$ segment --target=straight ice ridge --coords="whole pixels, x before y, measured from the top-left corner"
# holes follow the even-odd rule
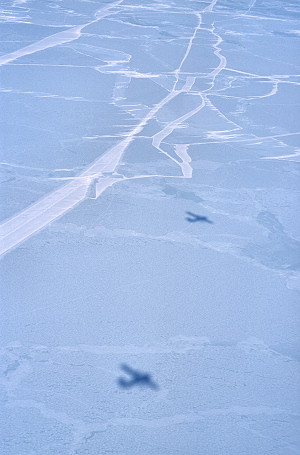
[[[191,162],[190,157],[188,157],[188,162],[186,159],[187,155],[185,153],[181,156],[176,152],[179,157],[183,159],[182,163],[172,157],[166,152],[161,148],[161,142],[168,136],[186,120],[191,117],[197,113],[205,106],[205,102],[202,96],[200,94],[201,100],[201,104],[194,109],[185,114],[169,123],[164,129],[154,135],[152,139],[152,143],[154,147],[174,161],[177,164],[181,167],[184,176],[191,178],[192,176],[192,168],[189,163]]]
[[[89,187],[91,183],[97,176],[101,176],[103,172],[114,172],[120,161],[125,151],[136,135],[140,133],[146,125],[162,107],[179,94],[185,91],[184,88],[180,90],[174,90],[153,107],[137,126],[119,143],[111,148],[103,155],[92,164],[73,181],[56,190],[12,218],[3,223],[0,227],[1,233],[1,238],[0,255],[5,254],[19,244],[77,205],[81,201],[85,199]],[[96,187],[96,198],[110,186],[121,179],[116,179],[108,177],[101,180]],[[86,177],[86,180],[78,178],[79,177]],[[193,115],[189,112],[188,116]]]
[[[216,4],[218,0],[212,0],[210,4],[202,11],[205,12],[212,12],[214,7]]]
[[[202,22],[202,18],[200,14],[199,13],[195,13],[198,18],[198,23],[194,30],[194,31],[189,40],[189,42],[185,53],[178,67],[174,72],[176,78],[174,83],[173,90],[175,90],[179,80],[179,75],[181,72],[182,67],[188,56],[190,52],[195,38],[198,31],[201,27]]]
[[[81,35],[81,31],[86,27],[94,23],[111,14],[110,10],[124,1],[122,0],[117,0],[111,4],[102,8],[96,12],[96,18],[89,22],[52,35],[11,53],[5,54],[0,57],[0,66],[11,62],[21,57],[32,54],[50,48],[72,41],[78,39]]]

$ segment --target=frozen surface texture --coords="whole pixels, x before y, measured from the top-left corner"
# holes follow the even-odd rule
[[[299,43],[298,1],[291,0],[203,0],[6,0],[1,3],[1,226],[2,239],[1,338],[1,455],[300,455],[299,433],[300,404],[299,383],[299,225],[296,214],[299,197]]]

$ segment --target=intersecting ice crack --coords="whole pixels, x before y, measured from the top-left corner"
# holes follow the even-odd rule
[[[199,235],[198,231],[188,234],[183,230],[161,234],[161,225],[158,232],[145,232],[137,226],[132,230],[121,224],[107,228],[103,226],[78,225],[78,219],[73,223],[55,223],[52,230],[54,239],[63,239],[63,232],[72,246],[73,239],[78,246],[78,233],[82,234],[82,248],[86,248],[87,242],[94,246],[109,237],[118,245],[118,238],[125,242],[128,237],[133,237],[144,243],[159,241],[161,245],[173,248],[179,246],[182,251],[187,244],[193,248],[201,247],[202,253],[209,249],[213,251],[212,260],[200,261],[198,271],[217,270],[221,255],[213,252],[225,253],[239,259],[236,263],[241,264],[241,251],[239,246],[249,240],[249,231],[240,233],[239,226],[242,221],[259,227],[267,235],[272,229],[276,231],[275,239],[280,248],[280,241],[284,250],[289,244],[293,248],[294,242],[289,242],[292,238],[271,215],[267,213],[263,197],[257,197],[258,193],[266,193],[265,188],[256,187],[254,192],[243,183],[236,188],[219,187],[217,183],[199,179],[187,185],[199,189],[192,193],[181,191],[165,193],[160,185],[140,185],[133,183],[138,179],[169,177],[180,179],[191,179],[193,175],[193,166],[198,169],[207,166],[216,169],[223,168],[221,162],[204,161],[211,149],[225,150],[225,160],[230,159],[232,155],[226,153],[230,148],[235,152],[240,148],[256,144],[264,144],[263,156],[259,156],[256,145],[253,147],[255,158],[249,158],[250,153],[240,154],[236,153],[237,159],[230,163],[229,175],[235,165],[246,164],[243,169],[251,169],[262,164],[259,160],[274,160],[274,164],[270,161],[264,164],[262,168],[280,167],[280,160],[291,161],[299,161],[300,151],[295,146],[287,147],[284,141],[294,143],[294,136],[300,132],[274,128],[254,134],[253,129],[242,126],[247,122],[248,104],[275,105],[284,105],[283,91],[299,84],[295,75],[279,74],[264,74],[264,70],[256,68],[245,71],[239,68],[239,63],[228,63],[231,58],[230,52],[226,54],[227,41],[218,28],[222,21],[236,21],[241,15],[254,18],[260,16],[250,16],[253,10],[259,10],[261,2],[254,0],[242,1],[241,13],[229,15],[223,12],[229,2],[214,0],[202,2],[185,1],[192,8],[181,8],[179,0],[170,1],[167,6],[162,2],[150,0],[141,5],[139,0],[125,0],[115,1],[108,4],[110,0],[105,0],[106,6],[88,22],[84,18],[85,24],[74,27],[39,41],[14,52],[0,56],[0,65],[17,65],[20,72],[28,66],[39,71],[38,66],[70,68],[70,72],[77,68],[84,68],[97,78],[116,79],[115,84],[111,84],[112,90],[109,108],[121,112],[122,117],[113,127],[120,127],[117,134],[100,134],[102,130],[85,129],[80,139],[94,146],[105,138],[113,138],[113,146],[108,149],[92,163],[83,168],[75,159],[76,168],[69,163],[61,162],[56,166],[65,169],[49,169],[49,163],[43,164],[38,168],[22,165],[23,163],[3,163],[9,175],[25,178],[38,175],[38,182],[54,179],[63,182],[62,186],[11,218],[1,224],[3,246],[0,253],[5,254],[86,199],[95,199],[101,196],[106,189],[118,183],[133,180],[132,184],[126,185],[126,196],[131,197],[137,190],[138,186],[143,189],[138,196],[140,202],[145,195],[153,202],[165,194],[172,205],[174,194],[180,199],[182,194],[195,196],[186,199],[195,202],[203,209],[214,215],[216,230],[222,223],[217,223],[217,218],[225,220],[229,227],[228,232],[221,227],[219,233]],[[98,340],[92,337],[82,341],[87,344],[76,344],[79,338],[62,338],[58,345],[44,339],[44,332],[37,342],[48,344],[44,346],[31,346],[26,343],[16,343],[15,350],[12,343],[4,349],[4,365],[1,383],[4,387],[5,394],[4,405],[9,413],[29,416],[29,425],[33,416],[40,421],[39,426],[62,428],[65,435],[64,447],[71,455],[89,450],[88,444],[94,444],[99,451],[99,444],[114,432],[135,433],[160,432],[166,429],[175,432],[180,428],[210,425],[215,428],[216,423],[225,422],[226,428],[237,430],[240,434],[252,437],[254,442],[266,440],[266,447],[273,446],[281,453],[296,453],[292,438],[287,434],[290,430],[286,427],[274,435],[268,430],[272,427],[276,429],[276,421],[288,424],[288,419],[295,420],[299,418],[289,400],[284,387],[278,387],[277,383],[293,386],[293,382],[283,380],[300,364],[296,346],[287,347],[276,341],[270,341],[264,330],[269,324],[263,321],[262,332],[266,338],[266,342],[255,332],[248,338],[233,335],[228,341],[218,329],[213,336],[206,327],[194,330],[209,336],[199,336],[177,335],[164,338],[165,326],[162,337],[137,341],[107,340],[105,335]],[[157,365],[164,364],[168,368],[165,358],[170,356],[172,365],[176,365],[176,357],[183,359],[190,366],[183,372],[184,382],[180,379],[181,370],[169,379],[162,375],[164,386],[155,397],[143,399],[140,412],[118,413],[107,412],[100,404],[109,402],[103,400],[102,392],[106,393],[98,375],[93,379],[91,371],[107,375],[107,379],[112,384],[117,373],[114,359],[126,356],[137,359],[147,357],[157,360]],[[131,33],[139,33],[143,26],[149,35],[146,39],[146,43],[150,41],[150,33],[156,34],[157,26],[135,24],[119,19],[118,13],[143,10],[151,15],[157,4],[160,10],[176,15],[184,13],[188,14],[189,25],[181,27],[184,32],[180,37],[172,36],[164,41],[182,54],[177,55],[176,64],[162,61],[161,53],[153,51],[153,61],[159,64],[162,71],[149,67],[144,71],[132,62],[136,56],[128,43]],[[65,93],[56,94],[54,89],[19,90],[8,87],[0,90],[7,93],[7,97],[23,98],[33,103],[42,101],[33,98],[58,98],[50,101],[59,104],[59,100],[68,101],[60,104],[77,107],[79,102],[85,107],[89,103],[103,102],[93,98],[93,94],[84,96],[64,96]],[[121,164],[130,165],[130,152],[135,153],[131,145],[138,147],[139,143],[149,145],[152,155],[163,154],[162,162],[172,169],[176,169],[178,175],[166,175],[168,171],[157,171],[156,164],[152,167],[139,167],[136,163],[132,166],[134,174],[129,177],[122,175]],[[135,289],[143,289],[151,286],[158,276],[165,287],[171,272],[158,270],[157,273],[141,275],[132,274],[116,283],[114,289],[115,295],[132,295]],[[67,55],[74,54],[75,64],[65,62],[27,63],[21,57],[54,48],[58,45]],[[197,72],[189,62],[197,45],[200,55],[202,48],[202,36],[209,37],[209,50],[212,63],[209,68],[202,72]],[[110,40],[106,47],[115,39],[120,40],[122,49],[109,60],[109,50],[102,48],[105,59],[98,58],[92,46],[80,45],[92,41],[97,39]],[[195,384],[200,384],[199,405],[195,404],[192,393],[190,402],[183,400],[183,406],[178,405],[179,399],[172,400],[172,395],[178,384],[180,393]],[[140,86],[154,87],[159,95],[154,105],[147,98],[143,100],[130,95],[135,91],[135,80],[144,78]],[[26,319],[30,310],[30,322],[28,330],[31,337],[35,330],[32,313],[44,315],[45,303],[41,301],[28,308],[27,304],[17,313],[21,320]],[[98,34],[96,24],[103,18],[111,26],[119,30],[120,24],[130,30],[125,42],[124,36],[115,37],[106,35],[104,28],[103,35]],[[69,293],[67,288],[70,312],[76,307],[81,308],[82,292]],[[84,295],[85,302],[95,301],[99,292],[90,285]],[[205,117],[204,113],[213,119],[212,131],[205,129],[198,119]],[[200,358],[200,366],[205,358],[213,364],[213,369],[200,368],[199,372],[193,368],[194,360],[198,366]],[[198,163],[193,165],[192,156],[198,148],[204,149],[203,160],[201,154]],[[216,396],[221,387],[221,394],[226,394],[226,390],[232,390],[232,395],[221,403]],[[274,264],[262,263],[259,257],[259,266],[266,270],[274,272]],[[295,290],[298,284],[293,281],[296,275],[292,275],[287,285],[288,289]],[[272,387],[282,392],[282,398],[273,400]],[[52,386],[52,380],[57,373],[57,378],[64,378],[59,386]],[[150,402],[156,413],[152,415],[144,412]],[[191,143],[189,137],[195,130],[193,126],[197,121],[199,128]],[[33,126],[38,131],[49,131],[46,124]],[[250,385],[261,393],[256,395],[244,383],[249,379]],[[265,402],[261,392],[265,388],[271,391]],[[80,384],[76,383],[78,377],[76,368],[80,368]],[[94,105],[89,104],[88,108],[97,110],[100,104]],[[211,398],[206,399],[206,390],[212,390]],[[213,312],[213,322],[217,327],[216,312]],[[238,396],[241,390],[245,400],[240,401]],[[85,60],[92,64],[75,65]],[[228,106],[234,105],[234,112],[229,112]],[[156,412],[163,402],[163,411]],[[21,4],[23,0],[16,0],[13,4]],[[201,11],[191,10],[194,8],[205,8]],[[96,33],[88,33],[87,26]],[[271,313],[272,325],[276,317]],[[61,141],[64,148],[68,140]],[[132,407],[140,409],[134,401]],[[282,71],[279,66],[273,73]],[[181,133],[180,128],[190,127]],[[82,390],[82,384],[88,385],[86,389]],[[260,219],[252,216],[260,213]],[[234,225],[239,232],[230,229]],[[175,384],[175,388],[169,384],[171,380]],[[288,304],[283,302],[285,312]],[[159,43],[157,38],[152,48]],[[152,57],[150,44],[149,59]],[[167,180],[166,187],[172,188]],[[284,192],[286,188],[275,189]],[[276,376],[279,370],[283,376]],[[118,412],[120,402],[117,396]],[[86,371],[88,381],[84,381]],[[135,171],[136,168],[148,170]],[[97,2],[91,2],[97,8]],[[179,206],[183,200],[177,200]],[[247,322],[247,328],[253,323]],[[107,359],[113,359],[111,365]],[[253,261],[247,256],[246,261]],[[293,336],[288,331],[289,339]],[[288,163],[282,167],[289,168]],[[282,261],[286,267],[285,257]],[[129,157],[127,164],[126,151]],[[224,296],[221,290],[222,303]],[[283,327],[284,321],[278,324]],[[194,21],[191,28],[190,20]],[[133,43],[133,49],[138,41]],[[253,57],[255,53],[248,53]],[[266,16],[260,19],[267,20]],[[72,387],[65,386],[71,383]],[[242,305],[247,306],[243,300]],[[228,357],[224,356],[227,351]],[[170,407],[166,405],[169,401]]]
[[[1,232],[2,238],[0,254],[4,254],[53,221],[75,206],[84,199],[91,184],[95,185],[96,198],[107,188],[120,181],[120,178],[108,177],[97,179],[105,172],[114,172],[118,165],[125,151],[133,140],[156,114],[160,109],[180,94],[191,90],[195,79],[187,76],[185,83],[181,89],[177,89],[181,69],[189,54],[198,30],[201,28],[201,17],[200,13],[195,13],[198,19],[198,23],[188,41],[187,48],[178,68],[174,71],[175,81],[172,89],[169,94],[153,107],[137,125],[127,135],[121,142],[107,151],[81,174],[72,181],[37,202],[1,225]],[[34,45],[29,46],[17,52],[0,57],[0,63],[5,64],[23,55],[79,38],[81,30],[86,24],[74,28],[70,31],[61,32]],[[199,106],[186,114],[173,121],[153,139],[154,146],[164,153],[160,147],[161,141],[184,121],[201,110],[204,105],[202,97]],[[185,159],[181,162],[174,160],[182,169],[184,177],[192,177],[192,170],[187,150],[179,152],[178,158]],[[94,21],[89,23],[95,22],[109,14],[112,7],[120,4],[123,0],[120,0],[101,10]],[[140,179],[145,176],[135,176]]]
[[[181,127],[183,123],[206,107],[213,110],[228,123],[233,127],[225,131],[213,132],[208,132],[206,136],[217,141],[236,140],[235,131],[242,130],[241,126],[223,114],[211,101],[210,95],[231,96],[214,89],[216,77],[224,70],[232,72],[244,77],[263,77],[254,74],[228,68],[226,58],[222,55],[220,45],[223,40],[216,30],[213,22],[210,28],[202,26],[202,14],[211,14],[218,0],[213,0],[201,11],[193,11],[194,15],[197,19],[197,23],[187,41],[183,56],[178,66],[171,74],[174,79],[173,87],[169,90],[167,95],[151,108],[137,124],[124,137],[119,143],[109,149],[93,163],[68,183],[49,194],[1,225],[1,233],[2,239],[0,254],[6,253],[62,215],[86,198],[92,192],[95,198],[99,197],[106,189],[118,182],[126,180],[155,177],[191,178],[193,170],[188,150],[188,144],[176,145],[174,151],[177,158],[171,155],[164,148],[164,141],[175,130]],[[159,151],[181,168],[182,176],[154,174],[150,175],[137,175],[133,177],[113,176],[125,152],[134,139],[141,134],[149,121],[156,118],[156,114],[171,101],[180,95],[193,95],[199,98],[199,104],[193,109],[172,120],[158,132],[152,136],[152,145]],[[196,79],[196,74],[184,73],[182,68],[189,57],[198,33],[202,29],[209,31],[214,39],[212,46],[213,53],[219,60],[218,65],[205,75],[210,82],[210,87],[202,92],[193,90]],[[97,11],[92,21],[69,29],[46,38],[12,53],[0,56],[0,65],[4,65],[15,60],[20,57],[76,40],[81,36],[82,30],[88,26],[116,13],[114,9],[122,4],[125,0],[118,0]],[[278,76],[262,76],[272,85],[272,89],[267,94],[242,99],[266,98],[275,95],[278,90],[278,84],[283,80]],[[252,137],[238,137],[239,141],[247,141],[263,139],[252,134]],[[125,72],[125,83],[137,74]],[[154,80],[152,75],[143,74],[143,77],[148,77]],[[248,11],[253,7],[255,2],[251,1]],[[51,95],[38,93],[38,96],[53,96]],[[98,71],[103,71],[103,68],[93,67]],[[287,156],[295,157],[298,153]],[[232,85],[233,76],[228,87]],[[110,173],[109,177],[102,173]],[[270,137],[276,140],[276,135]],[[81,52],[79,48],[74,50]]]
[[[253,8],[255,5],[257,0],[252,0],[248,8],[243,15],[247,15]]]

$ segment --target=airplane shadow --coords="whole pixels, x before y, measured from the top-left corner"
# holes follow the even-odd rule
[[[121,364],[120,367],[122,370],[130,376],[130,379],[126,379],[122,377],[118,378],[118,384],[121,388],[128,389],[135,386],[145,386],[150,388],[153,390],[158,390],[159,388],[157,384],[153,381],[150,374],[146,373],[139,372],[138,370],[135,370],[126,364]]]
[[[189,215],[189,216],[185,218],[188,222],[207,222],[205,223],[213,224],[214,223],[205,216],[201,216],[188,211],[186,211],[186,214]]]

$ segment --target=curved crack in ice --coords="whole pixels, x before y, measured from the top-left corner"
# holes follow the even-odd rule
[[[186,51],[178,67],[174,72],[175,80],[172,91],[152,108],[139,123],[127,135],[124,140],[111,148],[99,158],[83,172],[72,181],[38,201],[1,225],[1,240],[0,255],[7,253],[25,240],[74,207],[88,196],[89,190],[92,184],[92,197],[97,198],[109,187],[122,180],[111,176],[104,177],[103,172],[114,173],[125,151],[133,140],[156,114],[160,109],[181,93],[189,93],[194,83],[195,79],[187,76],[182,89],[176,89],[182,67],[189,54],[198,30],[201,28],[201,17],[200,13],[195,13],[198,18],[198,23],[189,39]],[[72,29],[71,36],[68,30],[41,41],[43,49],[58,44],[57,35],[59,39],[59,44],[75,39],[82,28],[106,16],[112,7],[120,4],[124,0],[119,0],[109,6],[99,10],[95,20],[87,24]],[[162,131],[157,139],[157,145],[160,146],[161,140],[167,136],[184,121],[202,109],[204,103],[203,98],[201,104],[196,108],[172,122]],[[184,161],[180,162],[168,155],[174,161],[181,167],[184,176],[192,177],[192,170],[189,158],[186,151],[180,158],[184,157]],[[41,50],[41,45],[37,46],[32,45],[23,49],[22,55],[32,51]],[[15,55],[10,54],[2,57],[2,64],[15,59]],[[134,176],[140,178],[145,176]]]

